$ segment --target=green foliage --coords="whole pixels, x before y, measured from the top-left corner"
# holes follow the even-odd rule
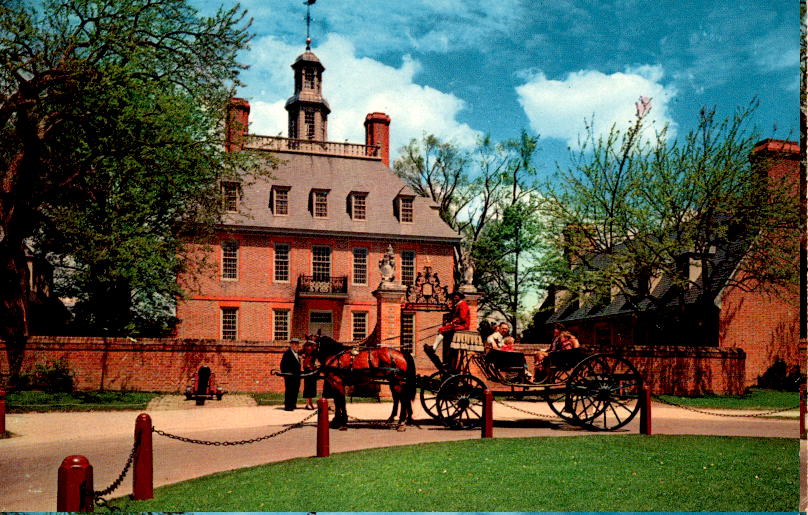
[[[719,395],[712,394],[695,397],[684,397],[669,395],[661,395],[660,398],[678,404],[701,408],[756,410],[796,409],[799,405],[799,394],[795,392],[781,391],[773,389],[751,388],[741,396]]]
[[[797,439],[684,436],[603,435],[559,438],[511,438],[476,440],[388,448],[336,454],[326,459],[305,458],[223,473],[156,489],[154,500],[136,502],[123,497],[112,502],[113,507],[132,512],[155,511],[423,511],[452,512],[479,511],[558,512],[629,511],[796,511],[799,500],[799,444]]]
[[[417,194],[431,199],[438,205],[441,218],[463,237],[463,254],[471,256],[475,265],[474,282],[484,293],[479,307],[484,311],[500,313],[515,327],[523,308],[522,302],[527,293],[536,289],[542,269],[541,238],[541,221],[535,216],[539,200],[534,183],[536,172],[533,161],[539,139],[523,132],[518,139],[495,143],[488,137],[482,138],[471,153],[464,152],[454,144],[442,141],[433,135],[425,135],[421,141],[413,140],[400,150],[401,156],[394,164],[394,170]]]
[[[183,294],[176,282],[178,273],[201,271],[205,265],[183,251],[188,237],[203,238],[221,217],[220,179],[236,176],[238,169],[255,170],[247,153],[225,154],[222,133],[226,105],[242,68],[235,56],[249,43],[248,24],[239,8],[223,9],[211,17],[203,17],[185,0],[137,0],[107,3],[97,0],[48,0],[42,3],[6,2],[0,7],[0,149],[0,236],[0,259],[4,267],[0,297],[9,315],[0,322],[6,340],[15,341],[26,332],[27,271],[21,265],[27,247],[56,266],[57,294],[77,299],[75,330],[91,334],[136,334],[161,331],[171,323],[170,301]]]
[[[774,292],[797,281],[798,224],[795,185],[788,179],[780,181],[767,178],[763,172],[771,163],[763,159],[750,160],[750,153],[759,136],[747,126],[755,103],[721,120],[714,110],[702,109],[698,127],[678,139],[670,138],[666,128],[649,137],[642,114],[625,133],[613,128],[606,137],[596,137],[591,130],[571,169],[559,169],[557,179],[543,187],[550,240],[555,250],[555,280],[575,293],[586,293],[586,300],[608,299],[615,294],[623,295],[628,306],[638,313],[649,306],[661,306],[676,296],[682,309],[687,292],[696,287],[705,294],[700,298],[709,305],[731,276],[729,287]],[[653,293],[654,278],[666,277],[673,285],[664,298]],[[700,273],[692,276],[686,272],[691,263],[701,264]],[[725,254],[720,267],[715,264],[716,249]]]
[[[60,392],[27,391],[23,390],[9,393],[7,397],[7,408],[10,413],[40,412],[83,411],[141,410],[146,408],[150,400],[160,394],[143,392],[117,392],[77,391],[69,393]]]
[[[31,373],[24,375],[22,381],[29,387],[35,389],[40,389],[49,394],[58,393],[69,393],[73,391],[75,374],[69,367],[67,360],[63,357],[55,360],[48,360],[36,363]]]

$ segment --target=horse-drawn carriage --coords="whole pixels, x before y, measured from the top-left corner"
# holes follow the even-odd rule
[[[642,389],[642,378],[634,366],[626,359],[613,354],[591,353],[582,348],[553,352],[545,360],[545,365],[536,378],[530,376],[524,353],[485,348],[478,332],[460,331],[454,334],[451,346],[457,354],[453,361],[455,366],[448,366],[426,345],[425,350],[438,371],[428,376],[418,376],[422,406],[429,415],[450,427],[469,428],[480,425],[483,413],[484,391],[488,388],[494,397],[506,397],[523,400],[544,400],[557,416],[570,423],[594,430],[615,430],[629,423],[640,410],[639,400]],[[473,373],[477,371],[483,375],[484,380]]]
[[[635,367],[626,359],[613,354],[591,354],[580,348],[552,353],[541,377],[531,378],[527,370],[524,353],[485,349],[479,333],[468,331],[457,331],[450,345],[454,353],[448,363],[438,357],[429,345],[424,348],[438,371],[426,376],[416,374],[414,361],[410,353],[386,347],[355,347],[345,346],[328,337],[313,338],[304,345],[301,352],[304,369],[312,373],[322,374],[334,394],[336,412],[331,427],[343,427],[347,422],[344,385],[365,382],[381,382],[390,384],[394,405],[389,421],[393,420],[400,404],[400,423],[411,422],[412,412],[411,404],[419,388],[421,403],[427,414],[451,428],[471,428],[481,424],[485,389],[490,390],[494,397],[508,397],[526,400],[544,400],[555,414],[569,422],[592,430],[615,430],[629,423],[638,414],[642,379]],[[474,374],[478,370],[485,379]]]

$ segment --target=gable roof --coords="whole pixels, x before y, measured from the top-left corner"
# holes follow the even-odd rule
[[[371,238],[442,241],[457,244],[461,237],[440,218],[437,208],[429,199],[418,196],[398,177],[378,159],[290,152],[272,152],[280,161],[278,168],[271,170],[272,178],[258,178],[251,184],[245,184],[239,204],[239,213],[228,213],[224,218],[224,225],[230,228],[263,232],[284,233],[331,233],[338,236],[361,236]],[[276,216],[270,208],[270,193],[273,187],[288,187],[289,214],[285,216]],[[328,190],[328,217],[315,219],[309,209],[309,195],[312,190]],[[367,216],[365,221],[354,220],[350,217],[348,198],[351,192],[367,192],[366,203]],[[413,196],[413,223],[400,223],[394,212],[394,202],[398,195]]]
[[[581,306],[576,299],[567,302],[547,318],[546,325],[562,322],[570,322],[628,314],[636,312],[628,303],[625,295],[617,294],[606,303],[587,303]],[[713,302],[719,298],[732,277],[743,255],[746,244],[741,241],[735,241],[728,245],[718,246],[710,262],[712,270],[712,281],[716,286],[710,294]],[[638,307],[640,311],[653,311],[659,307],[672,307],[680,305],[680,299],[675,290],[673,278],[668,275],[661,277],[651,293],[654,298],[660,299],[659,304],[646,299],[640,302]],[[684,301],[685,305],[692,305],[703,300],[705,294],[701,286],[700,278],[685,292]],[[601,254],[592,259],[594,266],[607,266],[608,256]]]

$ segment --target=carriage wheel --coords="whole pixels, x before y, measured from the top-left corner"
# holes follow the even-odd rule
[[[550,390],[545,393],[545,400],[552,411],[559,417],[568,422],[573,422],[574,420],[572,413],[564,410],[566,395],[564,391]],[[570,369],[553,369],[551,380],[546,381],[550,384],[565,385],[570,375]]]
[[[420,398],[421,404],[426,413],[434,419],[439,420],[440,416],[437,406],[437,393],[440,388],[441,383],[443,379],[443,374],[440,372],[435,372],[425,379],[420,394]]]
[[[442,383],[437,395],[437,407],[442,422],[449,427],[459,429],[468,429],[480,426],[483,413],[484,392],[487,387],[481,380],[474,376],[467,374],[460,374],[449,377]]]
[[[571,411],[575,423],[587,428],[598,430],[615,430],[629,423],[640,410],[640,398],[642,387],[642,378],[634,366],[626,359],[612,355],[596,354],[581,361],[572,371],[568,380],[566,391],[568,407]]]

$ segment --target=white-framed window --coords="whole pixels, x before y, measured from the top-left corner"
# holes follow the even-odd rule
[[[234,307],[223,307],[220,309],[221,315],[221,338],[225,340],[236,340],[238,333],[238,308]]]
[[[352,196],[352,219],[355,220],[363,221],[367,219],[367,195],[363,193],[353,193]]]
[[[329,281],[331,277],[331,247],[327,246],[316,245],[312,247],[312,275],[314,281]]]
[[[401,313],[401,350],[412,352],[415,338],[415,334],[414,330],[415,326],[415,313]]]
[[[411,197],[399,197],[400,205],[400,221],[403,223],[412,223],[414,219],[413,214],[413,207],[414,199]]]
[[[352,314],[352,341],[359,341],[364,340],[367,336],[367,322],[368,312],[362,311],[354,311]]]
[[[290,188],[286,187],[273,187],[272,192],[272,200],[271,205],[272,211],[275,216],[287,216],[289,212],[289,194]]]
[[[237,182],[226,181],[221,183],[223,202],[223,207],[226,212],[238,212],[239,188],[239,183]]]
[[[238,243],[234,241],[224,241],[222,244],[222,267],[221,272],[223,280],[238,280]]]
[[[415,267],[416,255],[415,251],[410,250],[406,250],[401,252],[401,281],[403,285],[410,285],[415,283]]]
[[[353,249],[353,276],[352,283],[355,285],[368,285],[368,248],[357,247]]]
[[[328,191],[318,190],[314,190],[312,193],[312,202],[313,204],[312,208],[313,216],[319,218],[326,218],[328,215],[328,202],[327,198],[328,194]]]
[[[289,319],[290,311],[286,309],[273,309],[273,339],[279,341],[287,341],[290,339],[289,326]]]
[[[289,282],[289,274],[290,252],[288,244],[276,243],[274,246],[275,255],[274,256],[274,272],[273,276],[275,282]]]

